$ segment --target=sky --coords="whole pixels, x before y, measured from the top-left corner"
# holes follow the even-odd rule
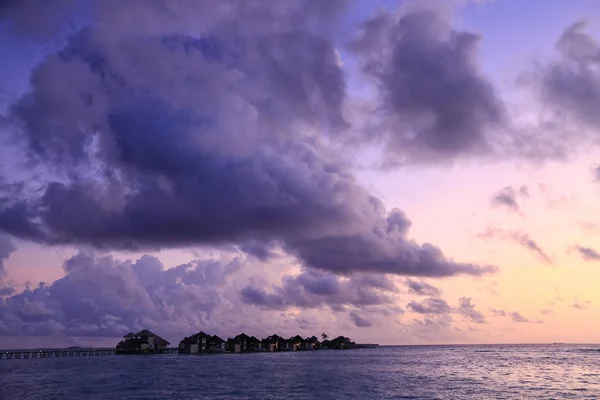
[[[96,0],[31,1],[3,2],[0,18],[0,88],[0,344],[6,348],[115,344],[124,333],[149,328],[173,342],[201,330],[229,338],[241,332],[257,336],[345,335],[360,343],[403,344],[599,342],[600,254],[597,198],[600,190],[600,4],[593,0],[398,1],[334,0],[188,1]]]

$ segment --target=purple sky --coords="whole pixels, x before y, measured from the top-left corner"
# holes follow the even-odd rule
[[[0,338],[7,347],[112,343],[125,332],[149,328],[174,341],[201,329],[227,337],[243,331],[255,335],[344,334],[358,341],[386,343],[594,342],[600,339],[594,317],[600,297],[593,283],[600,279],[598,235],[598,135],[600,127],[600,5],[594,1],[390,1],[240,1],[59,0],[46,3],[32,1],[7,2],[0,14],[0,66]]]

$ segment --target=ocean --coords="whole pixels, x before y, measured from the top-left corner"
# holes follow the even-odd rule
[[[487,345],[483,346],[400,346],[340,351],[335,350],[304,352],[206,355],[132,355],[36,359],[0,360],[0,400],[51,399],[105,399],[109,400],[132,399],[396,399],[600,399],[600,345]]]

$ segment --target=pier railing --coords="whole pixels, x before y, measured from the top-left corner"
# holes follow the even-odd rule
[[[180,348],[169,348],[157,350],[127,350],[111,348],[79,348],[77,349],[51,349],[29,350],[16,350],[0,351],[0,360],[5,359],[18,359],[41,358],[83,357],[104,356],[127,354],[176,354],[181,353]],[[378,344],[358,344],[355,348],[377,348]]]
[[[0,351],[0,359],[18,359],[41,358],[79,357],[104,356],[122,354],[173,354],[178,353],[178,348],[172,348],[162,349],[158,351],[138,350],[133,350],[121,351],[114,348],[83,348],[81,349],[55,349],[33,350],[20,350]]]

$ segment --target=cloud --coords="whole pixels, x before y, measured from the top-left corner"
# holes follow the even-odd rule
[[[440,298],[435,298],[431,297],[427,299],[420,302],[413,301],[407,304],[407,309],[420,314],[447,314],[452,312],[452,308],[448,304],[446,301]]]
[[[579,253],[584,260],[589,261],[596,261],[600,260],[600,253],[598,253],[595,249],[588,247],[580,246],[576,246],[575,248]]]
[[[534,321],[527,318],[521,315],[520,313],[516,312],[510,312],[509,315],[512,321],[516,323],[541,323],[544,321],[538,320]]]
[[[346,273],[356,271],[368,271],[401,275],[429,277],[440,277],[460,274],[481,275],[495,272],[496,268],[492,266],[484,266],[462,263],[457,263],[444,257],[440,249],[428,243],[417,245],[413,242],[406,239],[403,234],[406,230],[405,226],[398,225],[395,221],[398,215],[394,210],[386,219],[381,220],[371,230],[352,235],[344,232],[338,235],[307,240],[298,240],[286,249],[291,253],[296,255],[308,265],[312,267],[339,273]]]
[[[552,261],[535,241],[526,234],[519,233],[514,235],[514,239],[520,244],[524,247],[530,250],[534,253],[537,254],[540,259],[551,265]]]
[[[582,20],[569,26],[562,34],[556,44],[556,48],[560,58],[540,67],[539,76],[542,100],[556,110],[555,114],[562,118],[562,122],[573,121],[581,125],[596,129],[600,126],[600,118],[597,112],[600,107],[600,47],[596,39],[586,32],[587,24]]]
[[[493,316],[498,317],[505,317],[507,315],[505,311],[503,310],[491,309],[490,311],[492,312]]]
[[[226,336],[245,331],[264,336],[277,332],[283,335],[306,334],[343,328],[346,335],[352,335],[353,329],[370,327],[381,321],[383,329],[396,322],[403,312],[396,304],[396,288],[381,275],[372,280],[370,276],[356,276],[349,278],[314,270],[304,271],[300,274],[284,276],[282,289],[265,295],[272,284],[262,279],[264,271],[272,278],[277,272],[275,264],[261,270],[263,263],[239,253],[221,253],[212,258],[191,261],[167,269],[155,256],[143,255],[133,262],[95,253],[81,252],[63,262],[65,276],[50,284],[42,283],[0,300],[0,336],[17,338],[33,336],[55,338],[67,337],[96,338],[118,337],[129,331],[139,330],[145,327],[159,332],[169,340],[178,340],[189,333],[204,330]],[[350,319],[352,326],[345,325]]]
[[[592,177],[594,182],[596,183],[600,183],[600,165],[594,165],[591,169]]]
[[[473,33],[454,30],[441,14],[432,9],[413,7],[398,17],[387,11],[382,11],[363,24],[361,33],[352,46],[360,60],[363,73],[372,80],[379,91],[380,102],[375,107],[373,118],[383,121],[379,126],[370,126],[364,132],[371,138],[377,138],[385,143],[388,163],[396,163],[451,160],[463,156],[492,152],[496,145],[490,133],[503,127],[506,121],[505,106],[498,97],[492,85],[478,68],[476,59],[478,44],[481,38]]]
[[[246,286],[240,292],[243,299],[246,303],[270,309],[283,310],[287,309],[289,305],[286,301],[286,299],[279,295],[267,293],[264,289],[254,286]]]
[[[572,304],[572,308],[577,309],[583,310],[587,309],[590,304],[591,306],[591,301],[587,300],[588,301],[576,301]]]
[[[413,301],[407,304],[407,309],[418,314],[431,315],[441,315],[458,314],[467,318],[470,322],[482,324],[487,322],[484,314],[477,310],[472,302],[472,298],[462,297],[458,299],[458,307],[451,307],[445,300],[440,298],[431,297],[420,302]]]
[[[81,252],[64,262],[65,276],[50,285],[42,283],[36,288],[29,288],[0,302],[0,335],[47,336],[119,336],[129,331],[146,327],[159,329],[167,334],[177,335],[194,331],[200,326],[226,332],[235,325],[243,325],[244,316],[234,324],[226,322],[227,309],[232,308],[230,287],[243,262],[241,258],[218,259],[195,261],[167,269],[154,257],[146,255],[133,262],[117,260],[110,256],[99,256],[91,253]]]
[[[434,315],[430,315],[424,316],[423,320],[414,319],[411,323],[404,326],[404,331],[408,332],[410,336],[415,337],[422,341],[433,343],[462,342],[468,341],[470,339],[464,331],[453,324],[454,320],[451,315],[446,314]]]
[[[476,310],[471,298],[461,297],[459,301],[458,313],[462,315],[467,317],[471,322],[478,323],[483,324],[481,323],[486,323],[486,319],[484,315],[480,311]]]
[[[483,239],[497,238],[510,241],[519,245],[533,253],[541,260],[548,264],[552,264],[552,260],[540,246],[536,241],[532,239],[529,235],[519,231],[506,231],[493,227],[489,227],[484,231],[476,236]]]
[[[372,327],[373,325],[370,321],[362,317],[357,313],[353,311],[349,313],[349,315],[354,324],[358,327],[363,328],[368,327]]]
[[[438,297],[442,294],[441,290],[430,284],[422,281],[418,281],[411,279],[407,279],[405,284],[409,287],[409,292],[419,295],[426,296]]]
[[[10,237],[0,234],[0,302],[2,297],[10,295],[15,291],[14,287],[13,282],[6,278],[6,271],[4,263],[16,249]]]
[[[72,18],[69,14],[77,9],[77,2],[74,0],[56,0],[40,2],[35,0],[3,0],[0,9],[0,21],[6,25],[2,29],[20,36],[35,40],[49,39],[49,37],[53,37],[67,25],[73,22]]]
[[[308,309],[314,309],[327,307],[335,311],[344,311],[346,307],[359,308],[382,306],[394,313],[403,312],[397,308],[395,294],[397,289],[391,280],[384,275],[376,277],[358,274],[348,278],[344,278],[334,274],[313,269],[307,269],[297,275],[287,275],[283,277],[281,285],[270,289],[256,284],[248,284],[239,292],[244,303],[260,307],[261,309],[284,310],[294,307]]]
[[[4,235],[0,235],[0,279],[5,275],[5,270],[4,261],[9,258],[9,257],[16,249],[12,241],[8,236]]]
[[[528,190],[527,186],[522,186],[518,189],[510,186],[507,186],[495,193],[492,197],[491,201],[492,205],[498,206],[505,207],[512,211],[516,213],[521,214],[520,208],[518,202],[518,197],[528,197]]]
[[[522,323],[527,323],[531,321],[520,314],[521,313],[516,312],[512,312],[509,314],[514,323],[515,322]]]
[[[111,1],[94,3],[99,20],[70,36],[65,47],[44,59],[31,74],[31,90],[10,107],[9,119],[15,140],[35,171],[40,171],[34,185],[11,179],[0,186],[0,229],[20,238],[47,244],[89,245],[102,249],[153,249],[191,246],[236,246],[265,260],[278,248],[297,257],[304,266],[346,275],[360,271],[415,276],[440,277],[461,274],[480,275],[496,271],[495,267],[456,262],[445,257],[440,249],[429,243],[418,244],[406,237],[411,221],[399,210],[386,210],[381,201],[362,188],[339,157],[313,132],[346,130],[342,111],[346,100],[345,80],[331,36],[315,22],[330,19],[333,25],[344,2],[255,2],[233,8],[230,2],[202,2],[200,7],[188,2],[126,2],[119,13],[107,12]],[[133,24],[120,18],[138,12],[160,25]],[[195,15],[198,19],[188,35],[181,33]]]

